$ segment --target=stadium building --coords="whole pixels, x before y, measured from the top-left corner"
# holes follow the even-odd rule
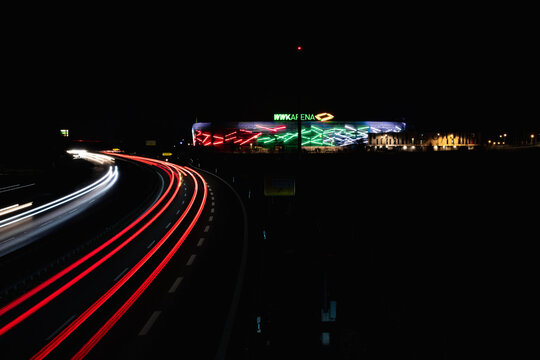
[[[318,114],[274,114],[274,121],[256,122],[195,123],[192,128],[193,144],[197,146],[207,146],[225,150],[232,150],[245,148],[274,149],[298,148],[298,123],[301,122],[301,145],[307,149],[314,148],[338,148],[366,144],[368,140],[368,134],[387,133],[399,133],[405,131],[406,123],[390,121],[333,121],[334,115],[327,113]]]

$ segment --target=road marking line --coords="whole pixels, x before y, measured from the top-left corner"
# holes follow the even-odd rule
[[[178,277],[174,282],[168,292],[169,293],[173,293],[175,292],[182,281],[183,279],[183,277]]]
[[[47,336],[46,341],[50,341],[53,338],[69,323],[75,318],[75,315],[73,315],[69,318],[56,330],[48,337]]]
[[[165,229],[167,229],[171,226],[172,222],[170,222],[166,225]]]
[[[215,202],[213,200],[211,204],[213,206],[215,206]]]
[[[176,213],[177,216],[181,210],[182,209],[178,209]],[[184,203],[183,201],[182,204]]]
[[[210,227],[211,226],[207,225],[204,230],[204,232],[208,232]]]
[[[48,225],[52,223],[54,220],[48,220],[50,221],[46,221],[46,222],[41,224],[39,227],[40,228]]]
[[[203,244],[205,240],[205,238],[200,238],[199,242],[197,243],[197,247],[201,247]]]
[[[35,183],[30,183],[32,184],[28,184],[19,186],[20,184],[8,186],[3,188],[0,188],[0,193],[8,192],[14,190],[16,190],[28,187],[35,185]]]
[[[154,240],[150,243],[149,244],[147,247],[148,250],[155,242],[155,240]]]
[[[214,213],[214,208],[211,208],[211,213]]]
[[[129,269],[130,268],[125,268],[121,273],[114,278],[114,280],[115,282],[119,280]]]
[[[154,324],[161,313],[161,311],[154,311],[144,326],[141,330],[138,335],[140,336],[144,336],[145,335],[149,332],[151,328]]]
[[[189,261],[185,264],[188,266],[191,266],[193,263],[196,257],[196,255],[194,254],[187,260]]]
[[[209,220],[207,221],[212,222],[213,220],[213,216],[211,216],[213,215],[209,216]]]
[[[20,184],[16,184],[14,185],[7,186],[0,188],[0,190],[2,190],[6,189],[20,186]]]

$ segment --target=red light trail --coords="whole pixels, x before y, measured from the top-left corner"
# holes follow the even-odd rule
[[[166,256],[142,284],[105,324],[94,335],[75,355],[72,359],[82,359],[103,337],[112,327],[125,313],[142,294],[155,279],[178,250],[191,231],[198,220],[201,214],[205,204],[207,195],[207,187],[206,183],[200,174],[196,173],[201,180],[204,186],[203,199],[201,204],[194,218],[187,229]],[[194,180],[196,185],[197,183],[191,171],[185,169]],[[184,215],[176,222],[175,227],[177,227],[183,219]],[[190,207],[194,200],[196,190],[190,204]],[[171,231],[166,235],[167,239],[171,232]]]
[[[159,168],[167,174],[169,183],[156,202],[134,221],[117,234],[64,269],[0,309],[0,317],[15,309],[26,301],[36,296],[45,289],[76,271],[81,265],[100,254],[100,258],[79,273],[71,275],[71,279],[50,294],[39,300],[3,325],[0,329],[0,336],[9,331],[54,300],[121,250],[159,218],[177,197],[181,189],[185,176],[192,179],[194,186],[193,193],[189,202],[182,213],[161,239],[128,271],[85,310],[66,326],[39,351],[31,358],[41,359],[47,356],[61,344],[136,274],[165,243],[169,241],[177,229],[185,220],[197,201],[198,207],[195,215],[189,215],[191,220],[187,227],[178,237],[172,248],[157,265],[152,265],[153,269],[150,274],[127,299],[75,355],[74,358],[82,358],[91,350],[126,312],[156,278],[178,251],[196,224],[205,206],[208,192],[206,183],[203,177],[195,171],[177,165],[162,161],[133,156],[115,154],[115,156],[144,163]],[[108,252],[103,252],[107,247],[116,242],[129,231],[142,223],[144,219],[148,220],[130,236]],[[156,213],[149,219],[151,213]]]
[[[169,175],[170,182],[168,187],[156,203],[136,220],[113,237],[92,251],[39,285],[5,306],[0,311],[0,317],[30,298],[74,270],[82,264],[107,247],[118,239],[141,221],[160,204],[170,191],[172,184],[172,172],[167,172]],[[170,200],[159,212],[146,223],[140,229],[121,244],[73,279],[39,302],[7,324],[0,328],[0,336],[8,331],[37,311],[73,285],[79,280],[88,274],[130,242],[159,217],[172,200]],[[179,185],[175,191],[175,196],[179,189]]]

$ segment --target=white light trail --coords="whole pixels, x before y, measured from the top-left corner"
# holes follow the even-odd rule
[[[1,216],[14,212],[21,210],[28,207],[32,206],[33,203],[31,202],[23,204],[22,205],[16,204],[0,209],[0,216]]]
[[[97,154],[86,151],[87,150],[71,149],[73,150],[68,150],[67,153],[72,154],[74,158],[78,158],[93,162],[100,164],[108,164],[114,162],[114,158],[106,155],[101,154]]]
[[[0,228],[2,228],[20,221],[27,218],[53,209],[61,205],[74,200],[105,185],[105,187],[98,192],[98,194],[109,189],[117,180],[118,176],[118,171],[117,166],[110,166],[107,174],[93,183],[81,189],[59,199],[22,213],[0,221]]]
[[[20,185],[20,184],[13,185],[2,188],[0,188],[0,193],[2,193],[17,190],[35,185],[35,183],[31,183],[31,184]]]

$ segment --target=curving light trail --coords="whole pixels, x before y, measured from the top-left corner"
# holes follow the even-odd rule
[[[206,202],[207,192],[207,186],[203,179],[203,199],[195,216],[189,225],[187,229],[176,242],[173,248],[169,251],[165,257],[153,271],[129,298],[116,312],[92,337],[71,359],[83,359],[91,350],[105,335],[114,325],[127,311],[155,279],[176,253],[195,225],[198,220]],[[184,213],[177,221],[173,227],[147,255],[140,262],[146,262],[170,236],[182,221],[194,202],[198,186],[193,174],[191,171],[184,169],[194,180],[196,189],[192,198],[190,204]],[[134,274],[141,266],[132,269]],[[128,273],[123,278],[129,279]],[[198,176],[202,178],[198,173]]]
[[[0,328],[0,335],[2,335],[42,308],[74,285],[80,280],[89,274],[111,257],[127,245],[152,223],[157,219],[172,201],[172,197],[164,207],[137,231],[132,235],[111,251],[102,257],[75,277],[48,296],[27,310],[4,326]],[[116,240],[135,225],[151,211],[147,211],[133,223],[108,241],[76,262],[59,273],[6,306],[0,310],[0,316],[15,307],[35,294],[70,272]],[[178,185],[173,196],[177,194],[182,183],[178,181]],[[161,201],[171,187],[169,187],[164,195],[160,199]],[[171,181],[170,186],[173,186]]]
[[[106,288],[86,310],[84,310],[51,339],[39,352],[34,355],[32,359],[41,359],[49,355],[124,286],[141,268],[151,266],[150,273],[136,288],[134,292],[128,293],[114,312],[110,318],[105,318],[104,322],[94,335],[88,339],[81,349],[75,354],[74,358],[82,358],[95,346],[143,293],[175,255],[196,224],[206,204],[207,186],[201,175],[190,169],[162,161],[134,156],[115,154],[116,156],[147,164],[159,169],[167,174],[169,181],[168,185],[157,200],[142,214],[137,219],[101,245],[51,277],[0,309],[0,336],[12,330],[36,313],[44,310],[48,304],[58,299],[60,295],[69,296],[74,291],[66,292],[72,288],[87,291],[81,288],[81,280],[96,270],[114,255],[120,252],[158,219],[163,216],[163,212],[170,208],[180,192],[184,177],[190,178],[194,185],[193,193],[189,202],[180,216],[176,215],[174,223],[151,248],[146,249],[136,264],[111,286]],[[167,253],[159,255],[158,261],[149,262],[164,245],[169,243]],[[57,206],[64,201],[70,201],[68,196],[46,205]],[[118,177],[116,166],[114,167],[106,177]],[[86,191],[90,191],[90,186],[69,196],[77,196]],[[104,178],[91,185],[104,187]],[[6,317],[6,321],[1,320],[8,312],[16,312]],[[94,161],[111,161],[97,157]],[[181,232],[178,227],[187,221]],[[47,211],[40,207],[32,210]],[[30,303],[25,307],[21,306],[26,302]],[[86,157],[89,155],[83,152],[82,156]],[[43,291],[51,287],[49,291]]]
[[[72,201],[88,193],[95,191],[95,196],[101,195],[102,193],[107,191],[118,179],[118,171],[117,166],[110,166],[106,174],[95,182],[79,190],[53,201],[35,208],[0,221],[0,229],[16,223],[27,218],[46,212]]]
[[[195,174],[199,177],[203,185],[203,198],[195,215],[187,228],[176,242],[173,247],[155,268],[152,272],[128,299],[85,344],[75,355],[72,359],[80,359],[87,355],[91,350],[127,311],[155,279],[179,249],[197,222],[205,206],[207,195],[207,185],[202,176],[194,171],[169,163],[155,160],[153,161],[172,168],[179,172],[187,172],[194,182],[195,188],[190,201],[183,213],[169,230],[136,265],[132,268],[104,294],[77,318],[68,325],[42,349],[38,353],[31,358],[34,359],[43,359],[65,340],[120,289],[126,282],[134,276],[139,270],[163,245],[168,240],[185,218],[191,209],[198,195],[199,188],[197,180],[194,175]],[[131,159],[141,159],[137,157],[131,157]]]

